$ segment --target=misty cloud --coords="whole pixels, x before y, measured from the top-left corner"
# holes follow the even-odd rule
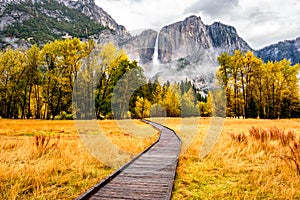
[[[165,25],[180,21],[191,15],[196,15],[201,17],[202,21],[206,24],[211,24],[217,20],[225,24],[230,25],[235,27],[239,35],[249,43],[255,49],[260,48],[268,44],[275,43],[282,40],[289,39],[293,39],[300,36],[300,24],[299,22],[300,16],[299,10],[300,6],[300,0],[285,0],[283,3],[282,0],[254,0],[250,1],[242,0],[217,0],[213,1],[209,0],[151,0],[95,0],[97,4],[112,16],[118,24],[124,25],[128,31],[152,28],[160,28]]]
[[[129,0],[130,3],[141,3],[145,0]],[[123,1],[125,0],[122,0]],[[120,0],[120,1],[121,1],[121,0]]]
[[[209,0],[198,0],[185,9],[184,13],[186,14],[191,13],[197,13],[201,12],[208,15],[213,16],[217,16],[221,15],[225,13],[229,13],[238,6],[238,0],[217,0],[213,1]]]

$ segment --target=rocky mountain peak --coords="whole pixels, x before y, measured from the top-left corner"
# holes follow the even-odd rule
[[[201,18],[193,15],[183,20],[166,26],[161,29],[159,36],[159,60],[163,63],[168,63],[177,60],[181,58],[187,58],[187,57],[195,63],[211,61],[215,62],[217,57],[221,52],[225,51],[230,53],[237,49],[244,51],[251,50],[251,48],[243,39],[239,37],[235,28],[231,26],[226,25],[219,22],[216,22],[211,25],[206,25],[202,22]]]
[[[142,64],[147,64],[152,62],[155,49],[156,38],[157,38],[158,33],[151,29],[147,29],[149,30],[144,30],[143,32],[136,36],[130,37],[129,39],[122,42],[118,45],[120,46],[126,50],[132,60],[133,59],[137,60]]]
[[[77,0],[83,4],[97,5],[95,3],[95,0]]]
[[[216,22],[211,25],[207,26],[208,31],[211,38],[212,39],[214,48],[219,49],[222,51],[231,52],[238,49],[243,51],[252,50],[250,46],[241,38],[239,36],[237,33],[236,29],[232,26],[226,25],[219,22]]]
[[[99,7],[95,4],[95,0],[57,0],[64,4],[68,7],[79,10],[80,11],[85,15],[89,17],[92,20],[104,26],[109,28],[114,31],[118,32],[120,34],[128,34],[125,27],[116,23],[114,19],[106,12],[100,7]]]
[[[295,42],[297,47],[300,49],[300,37],[296,38]],[[300,50],[299,49],[299,51],[300,51]]]
[[[266,62],[269,61],[279,61],[285,58],[291,61],[292,64],[300,63],[300,37],[297,38],[293,40],[289,40],[281,41],[277,43],[263,48],[257,51],[256,54]]]
[[[61,38],[65,35],[68,34],[74,37],[85,38],[96,38],[93,36],[98,35],[107,30],[112,34],[118,35],[120,37],[127,37],[129,35],[124,26],[117,24],[113,18],[101,8],[96,5],[94,0],[4,0],[0,1],[0,49],[9,46],[15,48],[29,45],[27,41],[29,38],[33,38],[30,42],[42,44],[50,41]]]
[[[92,6],[96,6],[95,1],[93,0],[57,0],[58,2],[63,3],[66,5],[72,4],[75,5],[79,5]]]
[[[167,26],[163,27],[159,34],[158,46],[159,50],[158,54],[159,60],[163,63],[167,63],[171,61],[176,60],[180,58],[185,57],[188,55],[194,54],[194,52],[203,49],[209,49],[213,48],[212,42],[209,36],[206,28],[204,23],[202,22],[200,17],[197,17],[193,15],[193,16],[187,18],[183,21],[177,22]]]
[[[222,30],[226,29],[227,33],[234,35],[237,35],[237,33],[236,29],[232,26],[223,24],[224,23],[218,22],[214,22],[212,25],[208,26],[209,28],[217,30]]]
[[[184,26],[185,25],[191,25],[197,23],[205,24],[202,22],[202,21],[200,16],[192,15],[188,17],[183,21]]]

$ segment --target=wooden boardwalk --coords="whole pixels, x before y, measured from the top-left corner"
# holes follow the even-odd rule
[[[134,159],[115,172],[105,180],[96,185],[78,198],[79,199],[99,199],[103,200],[114,199],[140,199],[144,200],[149,199],[169,200],[171,196],[177,164],[181,146],[181,141],[177,136],[174,131],[154,122],[145,121],[160,131],[160,136],[158,141]]]

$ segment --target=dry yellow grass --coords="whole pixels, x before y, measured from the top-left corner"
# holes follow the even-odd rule
[[[58,121],[34,120],[16,120],[0,119],[0,135],[19,136],[23,135],[27,135],[32,136],[32,135],[44,133],[45,134],[61,134],[59,135],[66,134],[70,134],[77,135],[76,129],[74,125],[74,121],[64,121],[56,120]]]
[[[284,120],[226,119],[221,137],[212,152],[204,159],[199,159],[199,152],[211,122],[211,118],[192,118],[188,119],[172,118],[165,119],[152,119],[173,128],[184,141],[183,149],[184,153],[180,156],[172,199],[300,199],[300,185],[299,178],[296,174],[294,166],[278,157],[286,153],[286,149],[280,149],[278,144],[274,143],[264,150],[253,141],[249,141],[247,144],[234,142],[228,133],[247,133],[252,126],[268,129],[275,126],[281,129],[293,130],[300,135],[300,120]],[[73,121],[7,120],[0,120],[0,199],[73,199],[90,187],[105,177],[114,170],[103,165],[88,152],[77,135]],[[149,127],[145,138],[137,136],[133,133],[139,132],[145,125],[136,120],[134,127],[128,126],[126,121],[117,122],[111,121],[100,121],[100,126],[110,141],[121,149],[133,153],[138,153],[154,141],[157,137],[156,131]],[[51,140],[43,152],[37,148],[35,136],[40,134],[51,135]]]
[[[284,149],[280,149],[278,144],[266,150],[257,147],[256,141],[251,141],[247,144],[233,142],[228,133],[248,133],[248,130],[253,126],[267,129],[275,126],[281,129],[288,130],[294,130],[299,136],[300,132],[300,120],[286,120],[226,119],[224,125],[222,134],[217,144],[209,156],[201,160],[199,154],[205,136],[210,125],[211,119],[204,119],[192,118],[182,123],[182,119],[166,119],[165,124],[175,130],[182,137],[193,132],[195,123],[199,123],[198,133],[186,152],[181,155],[179,161],[172,199],[300,199],[300,177],[296,175],[295,167],[289,163],[278,157],[286,153]]]
[[[91,155],[82,143],[78,136],[74,125],[74,121],[52,121],[30,120],[0,120],[0,199],[73,199],[108,175],[115,170],[105,166]],[[104,129],[108,139],[122,149],[136,154],[154,142],[157,137],[156,130],[138,121],[135,121],[136,126],[146,127],[152,137],[148,138],[143,138],[137,137],[119,128],[114,121],[100,121],[99,124]],[[45,141],[37,144],[37,138],[41,139],[43,134],[50,138],[48,145]],[[134,131],[134,129],[127,127],[130,130]]]

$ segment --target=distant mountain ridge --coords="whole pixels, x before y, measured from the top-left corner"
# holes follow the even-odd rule
[[[115,20],[106,12],[100,7],[96,5],[94,0],[76,0],[78,1],[72,0],[58,0],[59,2],[64,3],[67,7],[75,9],[81,11],[81,12],[92,20],[99,24],[112,30],[115,31],[120,34],[125,34],[127,33],[126,28],[122,25],[117,24]]]
[[[208,25],[204,24],[201,18],[193,15],[183,20],[163,27],[158,34],[158,59],[160,63],[156,77],[159,77],[163,80],[175,81],[185,79],[187,78],[194,81],[195,84],[200,83],[208,83],[214,75],[214,71],[218,65],[217,57],[223,52],[233,53],[235,50],[239,49],[243,51],[252,50],[252,49],[243,39],[239,37],[235,28],[218,22]],[[199,88],[206,87],[202,85],[198,85]],[[149,70],[151,75],[154,73]],[[147,48],[155,48],[153,46]]]
[[[160,31],[150,30],[145,30],[140,34],[133,36],[129,34],[124,26],[120,25],[106,12],[100,7],[96,5],[94,0],[2,0],[0,3],[0,50],[9,46],[16,48],[22,46],[27,47],[34,43],[44,44],[44,43],[67,36],[78,37],[82,39],[93,39],[98,43],[105,44],[103,43],[112,42],[120,48],[124,48],[132,59],[137,59],[144,68],[146,75],[156,78],[159,76],[167,80],[175,80],[188,78],[203,83],[203,77],[211,77],[214,69],[218,66],[217,57],[223,52],[233,53],[237,49],[244,51],[253,51],[260,57],[265,60],[280,60],[284,58],[290,59],[292,63],[300,63],[300,58],[299,54],[300,48],[300,37],[294,40],[281,42],[256,51],[248,45],[246,41],[241,38],[234,27],[217,22],[210,25],[204,24],[201,18],[193,15],[181,21],[164,26]],[[153,61],[160,62],[159,66],[154,66]],[[157,55],[156,59],[153,55]]]
[[[252,49],[243,39],[239,37],[234,27],[223,24],[219,22],[214,23],[211,25],[205,25],[202,21],[200,17],[194,16],[190,16],[184,20],[179,22],[174,23],[170,25],[163,27],[159,34],[159,59],[164,63],[177,59],[177,56],[174,57],[174,55],[178,55],[180,57],[188,57],[193,58],[192,63],[199,63],[199,57],[207,56],[210,60],[216,61],[216,56],[222,52],[232,52],[235,50],[239,49],[243,51],[252,50]]]
[[[180,77],[182,79],[188,77],[192,79],[196,76],[200,76],[198,72],[204,72],[208,71],[211,73],[213,68],[218,65],[217,60],[218,55],[225,51],[231,53],[238,49],[243,51],[252,50],[252,49],[243,39],[239,37],[235,28],[218,22],[214,23],[211,25],[206,25],[202,22],[201,18],[193,15],[182,21],[176,22],[172,24],[164,26],[159,32],[152,30],[145,30],[140,34],[117,43],[119,47],[126,49],[132,59],[139,60],[142,65],[144,65],[146,73],[151,74],[155,74],[155,73],[164,79],[173,79],[175,80]],[[157,59],[160,63],[159,67],[153,66],[153,61]],[[157,58],[154,58],[154,53],[156,49],[158,52]]]
[[[127,33],[125,27],[116,23],[113,18],[109,15],[101,8],[96,5],[94,0],[79,0],[75,1],[71,0],[2,0],[0,3],[0,34],[1,38],[0,45],[0,49],[9,46],[15,47],[25,45],[30,41],[25,41],[30,39],[32,43],[38,43],[42,44],[52,40],[62,38],[63,35],[69,34],[69,35],[81,38],[88,38],[104,30],[110,31],[120,35],[126,35]]]
[[[300,63],[300,37],[297,38],[293,40],[287,40],[276,43],[269,46],[267,46],[261,49],[256,52],[258,56],[258,57],[262,58],[265,62],[269,61],[279,61],[285,58],[286,58],[291,61],[292,64]]]

